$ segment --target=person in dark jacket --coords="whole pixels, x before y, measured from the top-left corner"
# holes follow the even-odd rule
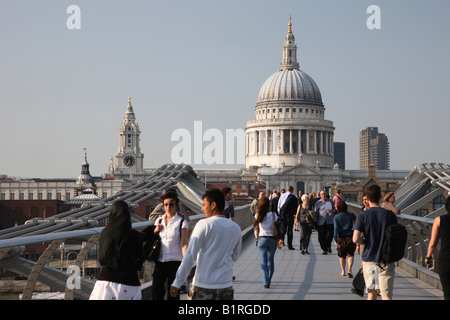
[[[278,202],[280,198],[281,195],[280,192],[276,192],[270,201],[270,211],[278,214]]]
[[[90,300],[139,300],[142,298],[141,293],[141,288],[138,273],[142,266],[143,262],[143,243],[141,234],[137,231],[132,229],[130,212],[128,204],[123,201],[115,201],[111,207],[109,224],[101,231],[99,242],[99,260],[101,267],[100,273],[90,297]]]
[[[293,186],[288,186],[288,192],[284,193],[287,195],[283,198],[280,198],[280,201],[284,201],[280,206],[279,202],[278,207],[280,208],[279,215],[281,222],[280,228],[281,230],[281,238],[284,243],[284,238],[287,233],[287,241],[289,250],[295,250],[292,244],[293,240],[293,232],[294,222],[295,216],[297,212],[298,204],[296,196],[293,193]]]

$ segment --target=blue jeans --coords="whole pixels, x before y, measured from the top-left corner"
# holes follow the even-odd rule
[[[274,257],[277,247],[277,242],[275,238],[267,238],[259,237],[258,242],[258,247],[260,254],[261,259],[261,263],[262,279],[263,285],[270,285],[271,281],[274,271]]]

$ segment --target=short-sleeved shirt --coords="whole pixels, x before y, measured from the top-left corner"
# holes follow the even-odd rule
[[[315,204],[315,212],[318,213],[318,225],[334,224],[333,212],[327,213],[327,210],[335,210],[334,204],[332,200],[328,199],[326,199],[324,203],[322,200],[318,200]]]
[[[181,247],[181,240],[180,225],[182,218],[176,214],[169,222],[168,225],[165,225],[165,215],[161,218],[162,220],[163,228],[159,234],[161,238],[161,249],[158,261],[164,262],[171,261],[181,261],[183,257]],[[184,219],[181,228],[188,229],[188,222]],[[159,224],[159,219],[155,222]]]
[[[353,228],[352,214],[348,212],[339,212],[334,218],[334,239],[337,240],[337,238],[349,237],[352,236],[352,231],[353,233],[352,226]]]
[[[366,262],[375,262],[379,261],[381,253],[384,236],[384,230],[393,222],[398,222],[397,218],[393,212],[380,207],[372,207],[367,210],[360,213],[357,217],[352,230],[357,230],[364,234],[365,242],[364,250],[361,256],[361,259]]]
[[[274,212],[267,212],[266,216],[264,218],[260,224],[259,222],[259,236],[273,236],[273,231],[272,226],[274,222],[278,220],[278,215]],[[255,216],[255,220],[258,216],[258,212]]]

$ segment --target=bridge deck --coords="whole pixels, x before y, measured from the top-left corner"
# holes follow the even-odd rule
[[[294,231],[294,246],[296,250],[278,249],[275,255],[275,270],[270,289],[265,289],[262,284],[259,253],[256,247],[253,235],[244,240],[241,256],[234,266],[234,274],[236,278],[233,285],[236,300],[364,300],[367,295],[362,298],[351,292],[352,284],[352,279],[340,276],[339,258],[336,253],[336,246],[332,246],[333,254],[323,255],[318,242],[317,232],[313,232],[310,245],[310,255],[301,255],[299,248],[299,232]],[[396,268],[394,284],[394,300],[443,300],[442,291],[434,288],[424,282],[413,277],[400,268]],[[359,255],[355,255],[353,271],[354,276],[360,268],[361,264]]]

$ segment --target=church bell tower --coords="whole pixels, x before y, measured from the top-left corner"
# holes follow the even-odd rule
[[[115,157],[116,160],[110,173],[115,176],[121,178],[130,178],[136,175],[144,175],[143,162],[144,155],[141,152],[139,143],[140,141],[140,131],[131,102],[131,97],[129,97],[123,121],[119,130],[119,145],[118,152]]]

